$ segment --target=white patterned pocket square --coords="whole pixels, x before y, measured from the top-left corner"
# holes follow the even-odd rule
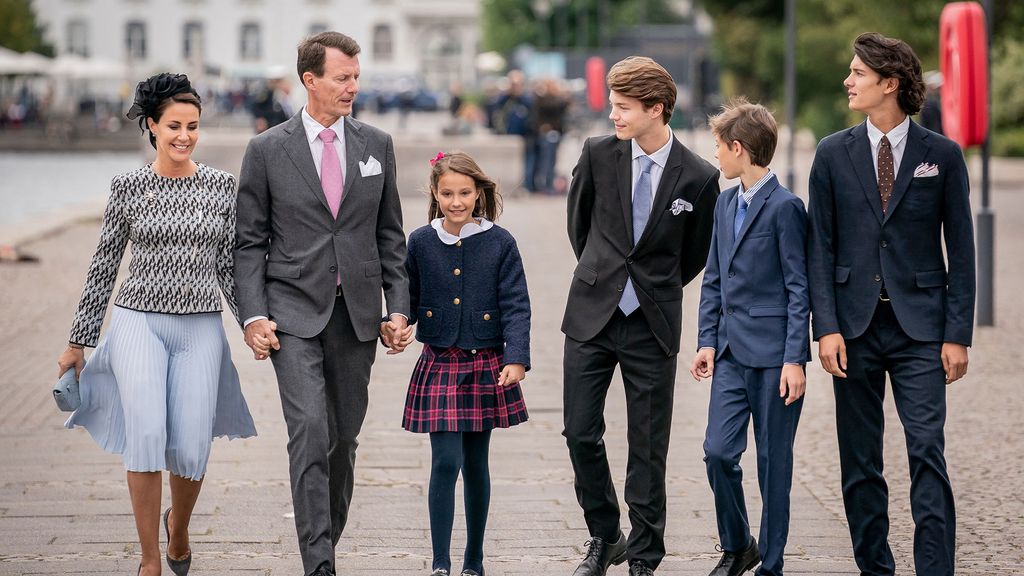
[[[371,155],[366,161],[360,161],[359,166],[360,172],[362,177],[368,177],[378,175],[382,173],[382,168],[380,162]]]
[[[924,162],[915,168],[914,174],[914,178],[926,178],[938,176],[939,172],[937,165]]]
[[[693,208],[692,204],[682,199],[675,199],[670,206],[670,210],[675,217],[684,211],[691,212]]]

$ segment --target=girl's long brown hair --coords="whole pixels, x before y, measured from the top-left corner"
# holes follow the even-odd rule
[[[502,199],[496,182],[486,175],[472,157],[463,152],[439,153],[440,157],[432,161],[432,169],[430,175],[430,202],[428,208],[428,221],[443,216],[436,199],[440,177],[447,172],[454,172],[465,175],[473,179],[477,189],[480,193],[472,214],[476,217],[482,217],[494,222],[502,212]]]

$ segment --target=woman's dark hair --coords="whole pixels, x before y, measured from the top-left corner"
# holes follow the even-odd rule
[[[428,207],[428,221],[443,216],[435,195],[438,191],[439,181],[442,175],[448,172],[455,172],[470,177],[474,182],[477,189],[480,193],[472,213],[473,217],[483,217],[493,222],[496,221],[502,210],[502,199],[496,182],[486,175],[472,157],[463,152],[453,152],[451,153],[439,153],[437,157],[431,160],[432,168],[430,175],[430,203]]]
[[[186,103],[194,105],[201,113],[202,109],[201,100],[198,93],[192,86],[187,76],[182,74],[159,73],[137,84],[134,101],[126,116],[132,120],[138,119],[140,129],[144,132],[149,130],[146,120],[151,117],[157,124],[165,109],[173,103]],[[151,145],[156,149],[156,139],[150,130],[149,137]]]
[[[858,36],[853,43],[854,52],[864,64],[884,78],[894,78],[898,80],[898,103],[902,111],[909,115],[917,114],[923,105],[926,88],[923,79],[921,63],[912,48],[904,41],[893,38],[889,38],[877,33],[865,33]]]

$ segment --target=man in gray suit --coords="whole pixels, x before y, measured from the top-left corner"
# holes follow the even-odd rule
[[[381,297],[383,291],[391,321],[383,324],[392,333],[405,332],[409,303],[408,281],[404,267],[406,249],[395,171],[395,158],[391,136],[349,117],[358,89],[360,48],[354,40],[338,32],[325,32],[306,39],[298,48],[297,70],[307,94],[307,104],[299,114],[251,139],[243,160],[237,203],[237,234],[234,252],[236,293],[247,342],[259,360],[270,356],[276,371],[289,440],[290,475],[296,526],[305,575],[333,576],[336,547],[346,522],[353,486],[357,437],[367,410],[369,377],[381,321]]]

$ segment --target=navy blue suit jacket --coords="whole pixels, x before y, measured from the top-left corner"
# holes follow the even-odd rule
[[[734,237],[734,224],[737,207],[738,186],[721,193],[716,205],[714,233],[703,280],[700,307],[698,347],[714,347],[719,358],[728,348],[741,365],[758,368],[778,367],[786,363],[802,364],[810,359],[809,340],[809,322],[810,308],[806,258],[807,214],[802,201],[772,177],[753,197],[738,237]]]
[[[866,123],[830,135],[819,143],[809,180],[810,210],[809,266],[814,338],[837,332],[847,339],[863,335],[873,317],[883,282],[901,328],[916,341],[972,344],[975,294],[975,256],[968,176],[962,152],[956,143],[911,121],[903,156],[886,213],[882,211]],[[915,169],[924,163],[937,165],[938,175],[915,178]]]

